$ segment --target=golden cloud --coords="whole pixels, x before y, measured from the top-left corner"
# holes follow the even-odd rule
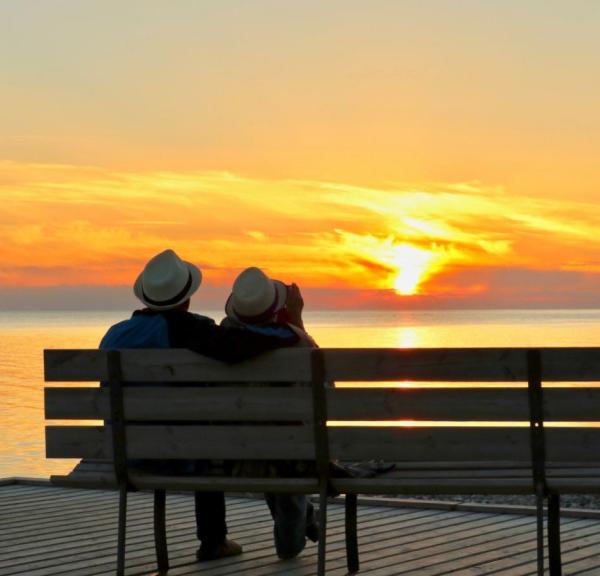
[[[305,286],[397,290],[403,293],[435,291],[436,279],[440,273],[460,267],[493,266],[555,270],[572,269],[583,271],[598,269],[597,256],[600,240],[593,234],[600,222],[600,208],[593,204],[514,197],[501,188],[472,183],[392,184],[382,190],[332,182],[249,179],[227,173],[179,172],[114,172],[92,167],[40,165],[0,162],[0,252],[5,268],[0,284],[14,286],[76,284],[112,285],[130,283],[150,256],[169,246],[206,269],[206,282],[226,286],[238,270],[250,265],[261,266],[278,278],[301,281]]]

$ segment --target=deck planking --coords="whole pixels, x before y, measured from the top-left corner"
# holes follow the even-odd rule
[[[361,573],[373,576],[478,576],[483,575],[534,576],[536,572],[536,546],[535,517],[486,511],[451,510],[387,506],[374,502],[359,506],[359,540],[361,556]],[[116,552],[117,492],[61,488],[51,486],[2,483],[0,487],[0,576],[105,576],[114,574]],[[316,546],[310,543],[298,559],[282,562],[276,558],[272,540],[272,523],[266,506],[260,499],[227,498],[228,522],[231,537],[244,544],[243,556],[201,564],[195,562],[196,541],[193,499],[190,494],[169,494],[167,501],[168,542],[171,565],[169,576],[312,576],[316,571]],[[565,516],[561,521],[564,576],[600,576],[600,520]],[[147,576],[156,573],[153,537],[153,504],[151,494],[137,492],[129,495],[126,576]],[[327,575],[337,576],[346,575],[343,506],[335,503],[328,510]]]

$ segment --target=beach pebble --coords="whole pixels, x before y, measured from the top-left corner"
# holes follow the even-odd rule
[[[507,505],[516,505],[535,506],[535,497],[532,495],[431,495],[411,495],[406,498],[427,500],[428,499],[458,502],[477,503]],[[560,506],[566,508],[593,509],[600,509],[600,496],[594,495],[561,495]]]

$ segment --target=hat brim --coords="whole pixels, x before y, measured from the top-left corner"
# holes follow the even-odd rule
[[[268,321],[275,314],[285,307],[287,299],[288,289],[284,283],[278,280],[272,280],[275,289],[276,297],[275,305],[273,311],[269,313],[266,319],[264,316],[266,311],[260,314],[250,317],[246,316],[240,317],[236,312],[233,306],[232,298],[232,294],[229,295],[225,305],[225,312],[227,317],[234,319],[238,321],[248,323]]]
[[[143,273],[141,273],[135,281],[133,291],[135,296],[150,309],[155,310],[169,310],[175,308],[190,298],[197,290],[201,284],[202,280],[202,275],[200,270],[193,264],[189,262],[183,261],[190,273],[191,281],[189,288],[183,294],[179,296],[175,302],[170,302],[165,305],[160,305],[155,302],[149,303],[144,294],[142,284],[142,279]]]

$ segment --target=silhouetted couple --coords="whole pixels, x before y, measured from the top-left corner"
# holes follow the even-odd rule
[[[236,362],[276,348],[295,346],[316,347],[314,340],[305,332],[302,319],[303,300],[298,286],[271,279],[258,268],[248,268],[237,277],[225,306],[226,317],[219,326],[210,318],[189,312],[190,299],[200,286],[202,279],[201,271],[193,264],[181,260],[173,250],[166,250],[148,261],[144,269],[135,282],[133,292],[146,308],[134,312],[132,317],[111,327],[100,343],[102,349],[137,348],[188,348],[221,361]],[[318,537],[318,529],[312,505],[305,495],[265,494],[274,522],[274,536],[277,553],[282,558],[293,558],[305,547],[307,535],[314,542]],[[227,538],[224,494],[215,492],[195,492],[197,534],[201,544],[197,552],[198,560],[202,561],[240,554],[243,550],[239,544]],[[190,461],[153,463],[152,467],[168,473],[200,471],[211,463]],[[232,470],[237,474],[246,474],[245,465],[241,463]],[[257,472],[264,475],[267,469]]]

